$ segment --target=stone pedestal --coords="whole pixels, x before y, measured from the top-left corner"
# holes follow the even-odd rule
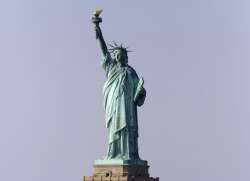
[[[159,181],[159,178],[153,178],[149,176],[149,171],[148,173],[149,166],[145,165],[94,165],[93,171],[93,175],[91,176],[84,176],[84,177],[83,181]]]

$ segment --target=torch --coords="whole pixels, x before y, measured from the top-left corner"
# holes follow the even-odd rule
[[[102,10],[95,10],[93,13],[94,16],[92,18],[92,22],[97,25],[102,22],[102,18],[100,17],[99,17],[102,12]]]

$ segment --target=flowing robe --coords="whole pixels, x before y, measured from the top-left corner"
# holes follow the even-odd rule
[[[103,89],[106,126],[108,128],[109,136],[109,146],[108,150],[107,159],[139,159],[137,138],[138,140],[138,130],[137,109],[137,105],[142,105],[145,99],[145,95],[140,96],[135,99],[137,92],[139,84],[139,79],[134,69],[128,65],[121,67],[108,55],[103,59],[102,65],[105,71],[107,79],[104,85]]]

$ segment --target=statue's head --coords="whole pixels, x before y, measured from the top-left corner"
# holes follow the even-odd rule
[[[121,64],[122,65],[126,65],[128,62],[128,58],[126,49],[116,49],[115,51],[114,49],[113,55],[114,53],[114,58],[116,62]]]
[[[119,47],[115,42],[114,45],[109,45],[112,47],[108,50],[110,50],[113,56],[114,60],[118,63],[122,65],[127,65],[128,63],[128,52],[131,52],[121,45]]]

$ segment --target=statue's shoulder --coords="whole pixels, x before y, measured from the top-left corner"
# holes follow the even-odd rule
[[[132,75],[130,76],[138,77],[136,72],[133,67],[132,67],[129,65],[127,65],[127,70],[128,74]]]

